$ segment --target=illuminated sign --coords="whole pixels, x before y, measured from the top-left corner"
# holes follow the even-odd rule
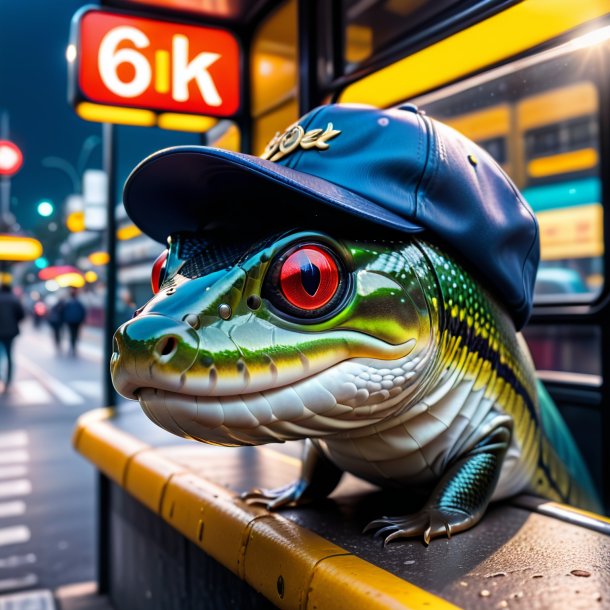
[[[0,261],[10,261],[14,262],[21,261],[29,261],[37,259],[42,255],[43,249],[41,244],[37,239],[11,234],[0,234]]]
[[[0,175],[11,176],[15,174],[21,167],[23,162],[23,157],[21,151],[13,142],[6,140],[0,140]]]
[[[240,102],[239,76],[240,52],[236,38],[228,31],[217,28],[188,25],[96,9],[88,9],[76,16],[74,24],[73,41],[68,57],[72,65],[71,82],[71,95],[77,108],[82,104],[90,118],[91,103],[106,110],[110,107],[147,110],[157,113],[173,113],[222,117],[232,116],[239,110]]]

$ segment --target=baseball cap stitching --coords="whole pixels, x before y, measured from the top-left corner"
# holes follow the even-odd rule
[[[414,218],[418,219],[420,199],[420,190],[423,188],[427,170],[429,165],[431,153],[431,136],[427,119],[418,113],[416,116],[419,122],[423,125],[423,129],[419,129],[418,140],[418,159],[420,154],[420,149],[424,149],[423,153],[425,157],[421,173],[415,188],[415,203]],[[425,183],[429,183],[429,178]]]

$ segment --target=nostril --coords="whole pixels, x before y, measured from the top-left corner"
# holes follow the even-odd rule
[[[154,352],[161,360],[165,361],[169,359],[177,350],[178,346],[178,342],[176,338],[172,336],[168,336],[170,337],[165,337],[159,340],[155,346]]]

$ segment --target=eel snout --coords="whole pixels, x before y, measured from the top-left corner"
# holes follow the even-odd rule
[[[183,382],[183,375],[194,365],[199,349],[199,338],[195,330],[186,323],[160,314],[151,314],[146,316],[134,318],[121,326],[114,335],[114,351],[111,361],[111,370],[113,382],[117,391],[126,398],[137,399],[136,390],[143,387],[157,387],[170,390],[178,390]]]

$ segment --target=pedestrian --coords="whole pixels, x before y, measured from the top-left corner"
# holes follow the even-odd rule
[[[62,320],[67,325],[69,333],[70,347],[71,355],[76,357],[76,350],[80,328],[86,317],[86,309],[77,296],[77,288],[71,288],[69,297],[65,303],[62,310]]]
[[[60,298],[48,309],[47,320],[52,330],[57,353],[61,352],[61,344],[63,321],[63,308],[65,303],[63,299]]]
[[[4,392],[8,391],[12,378],[12,345],[15,338],[19,333],[19,323],[24,317],[25,313],[22,305],[18,298],[13,294],[10,284],[3,283],[0,287],[0,342],[3,346],[7,363],[6,372],[6,376],[4,380]]]

